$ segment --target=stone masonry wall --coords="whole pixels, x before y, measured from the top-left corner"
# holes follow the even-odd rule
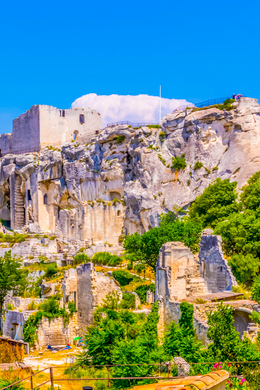
[[[227,261],[224,257],[222,249],[222,240],[220,236],[213,235],[209,234],[202,234],[199,249],[200,271],[201,275],[204,279],[207,285],[208,291],[210,293],[214,293],[223,291],[230,290],[232,286],[236,286],[237,282]]]
[[[60,318],[54,318],[50,320],[44,317],[41,321],[37,331],[37,347],[42,347],[46,348],[49,345],[53,346],[57,346],[69,344],[73,344],[74,338],[78,336],[78,328],[77,317],[76,313],[70,318],[70,322],[65,327],[63,318],[59,317]]]

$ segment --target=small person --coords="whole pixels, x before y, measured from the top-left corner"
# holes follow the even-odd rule
[[[6,230],[4,224],[2,230],[3,230],[3,234],[5,234]]]

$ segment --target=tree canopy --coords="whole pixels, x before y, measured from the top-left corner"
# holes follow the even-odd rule
[[[20,290],[26,282],[24,274],[21,268],[22,260],[11,256],[11,251],[5,252],[4,257],[0,257],[0,328],[1,326],[1,321],[3,313],[3,307],[5,298],[8,293],[12,291],[14,295],[19,293]]]

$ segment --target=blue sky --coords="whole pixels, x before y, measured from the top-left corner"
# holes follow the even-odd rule
[[[229,2],[220,0],[216,2],[205,1],[145,0],[79,0],[75,2],[70,1],[40,0],[1,1],[0,18],[0,34],[1,40],[0,63],[0,132],[11,132],[12,120],[35,104],[47,104],[63,108],[69,108],[74,100],[87,93],[133,95],[142,94],[157,95],[161,83],[163,98],[183,98],[194,102],[235,93],[260,98],[259,78],[260,44],[259,22],[260,6],[258,1],[241,1]]]

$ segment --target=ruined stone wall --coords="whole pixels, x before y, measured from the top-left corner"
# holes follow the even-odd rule
[[[58,243],[56,239],[51,240],[47,238],[30,238],[29,240],[21,242],[22,243],[17,243],[10,247],[2,247],[7,245],[2,243],[0,246],[0,256],[3,257],[5,252],[10,250],[12,256],[23,257],[24,260],[28,260],[30,256],[37,260],[41,256],[45,256],[53,260],[61,258],[59,253],[58,255]]]
[[[43,303],[44,299],[40,298],[25,298],[17,297],[11,296],[13,297],[7,296],[5,299],[4,307],[6,310],[6,305],[9,304],[13,305],[14,309],[14,310],[19,311],[29,310],[29,306],[33,301],[36,306],[42,303]]]
[[[199,277],[199,270],[198,264],[195,259],[189,248],[180,242],[171,242],[164,244],[160,250],[155,274],[155,301],[161,298],[166,298],[173,301],[184,299],[190,296],[205,294],[207,292],[205,284],[203,279]]]
[[[24,321],[25,323],[24,317],[22,312],[8,310],[5,314],[3,325],[2,330],[3,328],[3,335],[13,339],[17,336],[17,340],[21,340],[23,332],[23,327]]]
[[[11,137],[11,133],[7,133],[5,134],[1,134],[0,137],[0,157],[1,157],[6,154],[11,152],[12,142]]]
[[[200,271],[201,276],[203,277],[207,285],[208,290],[210,293],[214,293],[224,291],[230,291],[232,287],[237,285],[237,282],[227,261],[224,257],[222,249],[222,240],[220,236],[213,235],[209,234],[202,234],[199,249]]]
[[[96,111],[89,108],[76,108],[65,110],[60,110],[54,107],[45,105],[35,105],[25,113],[21,115],[13,121],[13,129],[11,142],[8,142],[8,134],[4,135],[5,139],[0,140],[0,147],[3,146],[4,153],[8,153],[10,149],[9,145],[11,144],[11,149],[12,153],[18,153],[35,152],[47,146],[53,146],[58,147],[72,140],[82,143],[90,141],[102,128],[101,115]]]
[[[81,143],[90,141],[102,128],[101,115],[95,110],[88,108],[77,108],[62,110],[57,109],[57,108],[45,105],[40,105],[40,147],[43,148],[49,145],[60,146],[72,140],[77,141]]]
[[[119,286],[115,282],[112,276],[107,276],[100,272],[96,272],[92,263],[80,264],[76,269],[71,269],[65,272],[63,284],[63,303],[65,308],[69,301],[74,301],[76,305],[77,311],[78,325],[81,330],[85,330],[86,326],[93,323],[93,314],[96,307],[102,304],[107,295],[113,291],[117,291],[121,300],[122,294]]]
[[[44,347],[45,349],[48,345],[55,346],[59,346],[68,344],[73,344],[74,338],[78,336],[78,329],[77,316],[75,313],[70,319],[69,324],[64,325],[64,321],[62,317],[56,318],[52,318],[50,321],[47,317],[42,319],[39,326],[37,330],[37,347],[39,348]]]
[[[13,121],[12,144],[12,153],[22,153],[40,151],[40,134],[39,111],[39,105],[34,105],[25,113],[21,115]]]

